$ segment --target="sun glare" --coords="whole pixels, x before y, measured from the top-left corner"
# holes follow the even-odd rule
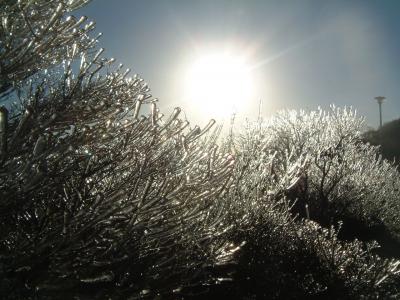
[[[219,53],[202,56],[195,60],[186,77],[185,88],[186,100],[189,101],[189,105],[194,105],[198,112],[213,118],[224,118],[244,109],[251,99],[253,91],[253,84],[249,68],[246,63],[243,57],[224,53],[220,54]]]

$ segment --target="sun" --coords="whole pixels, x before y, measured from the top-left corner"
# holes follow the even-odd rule
[[[208,117],[219,119],[229,117],[234,113],[239,112],[249,104],[253,94],[253,82],[248,64],[243,56],[223,52],[221,53],[214,53],[201,56],[195,59],[185,78],[185,97],[189,105],[194,106],[198,113],[204,114]]]

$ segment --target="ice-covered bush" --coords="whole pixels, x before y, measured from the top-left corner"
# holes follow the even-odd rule
[[[373,242],[366,244],[356,240],[345,241],[340,238],[344,225],[338,221],[349,215],[361,220],[379,218],[378,212],[369,203],[370,199],[362,199],[351,206],[346,206],[343,201],[347,196],[350,203],[357,200],[349,196],[356,195],[362,182],[357,182],[357,176],[395,179],[396,170],[389,164],[376,156],[376,149],[361,143],[359,138],[361,123],[349,110],[334,109],[330,114],[321,111],[308,113],[302,112],[281,112],[270,120],[248,123],[245,128],[227,139],[225,147],[235,153],[233,183],[226,195],[229,209],[226,217],[234,227],[230,234],[232,241],[245,243],[236,256],[237,261],[231,270],[233,281],[212,292],[219,296],[226,295],[223,291],[228,291],[229,297],[250,298],[293,299],[316,297],[336,299],[373,298],[396,296],[399,292],[399,262],[395,260],[385,260],[375,255],[377,245]],[[318,191],[328,195],[327,212],[322,212]],[[356,172],[359,165],[371,168],[369,175]],[[322,179],[321,161],[326,163],[329,173]],[[320,153],[337,146],[329,159]],[[386,190],[395,192],[387,182]],[[339,149],[338,145],[343,144],[343,151]],[[334,187],[330,192],[326,193],[330,186]],[[344,162],[337,159],[340,154]],[[398,212],[390,212],[395,216]]]
[[[293,214],[299,207],[305,217],[322,222],[329,216],[339,220],[348,213],[362,220],[378,220],[397,234],[396,212],[397,174],[390,164],[376,158],[375,149],[358,142],[358,121],[347,111],[325,115],[321,112],[309,114],[282,113],[269,123],[249,124],[236,139],[223,143],[216,143],[219,128],[213,130],[214,120],[201,130],[180,118],[180,108],[175,108],[167,118],[160,113],[146,83],[138,76],[113,66],[113,59],[106,59],[91,34],[95,23],[67,15],[88,1],[82,0],[5,0],[0,5],[0,296],[11,299],[136,299],[205,298],[217,295],[221,298],[297,298],[305,296],[340,298],[373,298],[399,295],[398,262],[373,256],[361,242],[340,242],[334,228],[308,220],[294,219]],[[366,180],[357,183],[360,175]]]
[[[70,298],[88,295],[92,298],[153,297],[158,294],[169,295],[189,284],[196,285],[205,277],[207,265],[217,263],[222,253],[228,256],[231,245],[218,237],[227,230],[218,221],[224,214],[223,206],[213,212],[208,210],[228,187],[233,160],[219,151],[212,134],[198,139],[213,126],[213,121],[203,130],[197,127],[190,128],[189,124],[179,118],[180,109],[175,109],[167,119],[160,114],[145,82],[137,76],[128,77],[128,73],[112,66],[113,61],[102,57],[103,50],[95,48],[97,41],[88,35],[94,24],[65,15],[86,1],[2,1],[1,6],[1,100],[5,106],[0,111],[1,166],[0,171],[0,260],[1,294],[12,298]]]
[[[362,142],[363,121],[350,109],[341,109],[333,107],[328,113],[320,110],[307,113],[303,111],[284,111],[265,121],[247,125],[246,129],[237,138],[237,147],[244,157],[254,157],[252,164],[253,174],[268,186],[272,194],[283,194],[296,201],[295,211],[327,225],[334,223],[343,218],[352,218],[367,226],[385,226],[392,236],[399,239],[400,227],[398,213],[400,209],[400,185],[399,174],[394,165],[379,156],[377,148]]]

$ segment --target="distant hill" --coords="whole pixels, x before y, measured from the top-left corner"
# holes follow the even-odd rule
[[[381,152],[384,158],[392,161],[395,160],[399,165],[400,159],[400,118],[395,120],[387,123],[383,125],[381,129],[367,131],[364,135],[365,140],[373,145],[381,145]]]

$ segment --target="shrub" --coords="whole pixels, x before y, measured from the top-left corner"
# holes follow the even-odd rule
[[[274,190],[273,194],[281,194],[297,201],[293,210],[305,218],[308,214],[310,218],[328,226],[340,220],[350,219],[369,231],[374,228],[385,228],[393,239],[399,240],[400,226],[398,218],[400,191],[399,173],[393,164],[381,158],[378,153],[378,149],[362,142],[362,133],[363,123],[361,118],[357,118],[354,112],[348,109],[340,109],[333,107],[329,113],[320,110],[307,113],[303,111],[285,111],[264,122],[253,124],[249,123],[244,132],[237,137],[237,146],[245,157],[253,157],[251,169],[267,190]],[[379,236],[366,237],[361,234],[360,238],[379,238]],[[345,221],[344,231],[347,225]]]
[[[0,130],[0,295],[10,299],[89,299],[192,298],[217,295],[234,298],[296,298],[303,297],[360,298],[395,297],[399,295],[399,262],[377,257],[362,242],[341,242],[327,218],[339,219],[348,214],[360,220],[380,220],[396,236],[397,232],[396,213],[389,209],[396,207],[397,174],[387,162],[375,158],[375,150],[358,142],[358,122],[349,111],[334,111],[332,115],[283,113],[271,123],[250,124],[239,138],[218,144],[219,128],[212,130],[213,119],[203,130],[182,120],[177,107],[167,119],[160,113],[146,83],[137,75],[130,77],[103,55],[91,33],[94,23],[66,15],[87,2],[76,0],[1,1],[0,53]],[[293,212],[300,211],[304,202],[309,206],[308,214],[325,227],[313,221],[294,218]],[[383,195],[371,192],[381,185],[386,199],[385,203],[376,202]],[[372,174],[356,176],[361,167]],[[383,179],[393,175],[392,186]]]
[[[364,133],[363,137],[365,141],[378,146],[383,157],[391,161],[394,161],[398,167],[400,158],[400,144],[397,138],[399,134],[400,124],[400,119],[396,119],[383,125],[382,128],[375,130],[372,129]]]
[[[180,120],[178,107],[166,121],[158,110],[145,82],[137,76],[130,78],[118,68],[112,68],[112,60],[101,57],[102,49],[95,50],[96,39],[88,37],[93,23],[85,23],[85,18],[63,17],[71,10],[81,5],[84,1],[23,1],[19,2],[1,2],[2,21],[1,41],[5,44],[2,54],[1,86],[2,100],[20,100],[10,115],[4,106],[1,111],[0,222],[1,226],[0,259],[1,294],[13,298],[72,298],[87,295],[94,298],[123,297],[153,297],[158,294],[172,294],[173,290],[198,282],[206,276],[205,268],[216,261],[228,244],[219,235],[224,232],[218,222],[225,210],[213,213],[208,209],[228,187],[232,161],[217,150],[214,135],[198,140],[212,125],[213,121],[203,130],[197,127],[188,130],[189,123]],[[150,114],[142,116],[144,106],[150,106]]]
[[[345,214],[359,218],[358,213],[362,212],[362,216],[380,216],[369,205],[368,199],[349,207],[344,206],[336,191],[329,194],[328,212],[322,212],[317,192],[320,187],[324,193],[334,179],[338,180],[336,188],[340,191],[347,189],[343,197],[355,194],[359,184],[355,175],[384,180],[384,176],[392,176],[396,172],[392,166],[375,155],[375,148],[360,143],[358,139],[361,122],[348,110],[333,109],[332,116],[323,112],[283,112],[264,122],[248,123],[242,132],[226,140],[225,147],[235,153],[233,183],[226,195],[229,210],[227,215],[228,223],[234,226],[230,236],[234,242],[244,244],[236,256],[236,263],[229,270],[233,278],[212,290],[211,294],[220,297],[247,299],[269,298],[275,299],[326,298],[332,299],[383,298],[399,295],[399,261],[382,259],[375,254],[378,245],[373,241],[367,244],[357,240],[347,241],[341,240],[344,224],[338,223]],[[324,161],[332,166],[326,180],[326,186],[320,186],[321,174],[312,174],[320,170],[321,152],[341,142],[345,148]],[[371,174],[358,174],[348,166],[366,165],[365,154],[369,154]],[[340,154],[344,159],[339,162],[335,157]],[[333,224],[322,223],[327,218]],[[342,211],[334,210],[333,207],[341,207]],[[391,191],[389,183],[384,189]],[[310,217],[324,225],[311,221]],[[302,206],[298,203],[305,199]],[[346,175],[351,170],[351,176]]]

